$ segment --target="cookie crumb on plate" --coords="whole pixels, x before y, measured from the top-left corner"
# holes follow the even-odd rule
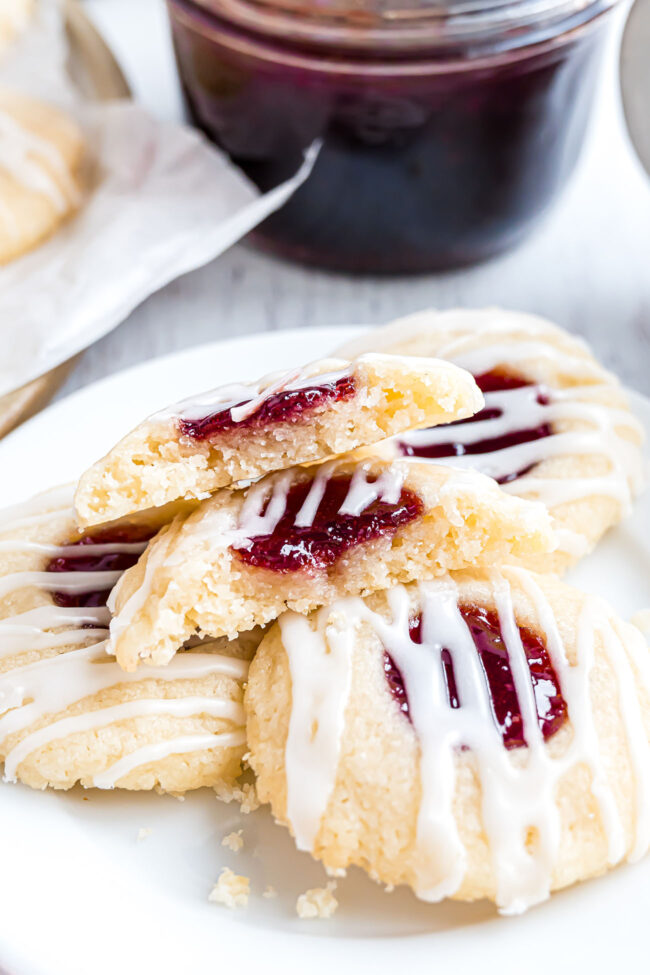
[[[247,814],[252,812],[259,808],[260,804],[254,783],[244,783],[241,787],[237,784],[233,785],[226,783],[220,783],[213,788],[218,800],[228,803],[235,801],[239,802],[242,814]]]
[[[255,811],[261,804],[257,794],[256,788],[254,783],[244,783],[242,787],[242,795],[240,808],[242,813],[247,814]]]
[[[239,852],[242,848],[244,844],[242,836],[243,829],[239,829],[230,833],[223,837],[222,841],[222,845],[228,848],[233,852]]]
[[[250,882],[248,877],[237,875],[228,868],[224,866],[217,882],[208,896],[210,902],[224,905],[230,909],[241,907],[247,907],[250,893]]]
[[[147,837],[151,835],[152,829],[148,827],[142,827],[138,830],[137,837],[137,841],[140,842],[144,841]]]
[[[338,902],[333,893],[336,886],[336,882],[330,882],[323,888],[314,888],[308,890],[297,898],[296,907],[296,912],[301,919],[330,918],[335,912],[338,907]]]

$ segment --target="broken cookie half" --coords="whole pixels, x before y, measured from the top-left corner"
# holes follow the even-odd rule
[[[75,497],[76,516],[82,528],[98,524],[179,499],[203,498],[221,487],[300,464],[317,462],[406,431],[470,417],[480,409],[484,399],[470,374],[455,366],[438,360],[368,353],[355,359],[329,359],[266,377],[255,383],[223,386],[170,407],[146,419],[82,476]]]
[[[110,649],[124,669],[133,671],[141,660],[153,665],[165,664],[184,641],[195,635],[229,636],[272,621],[288,608],[304,613],[342,596],[368,594],[408,580],[431,578],[447,570],[510,561],[551,549],[555,542],[545,507],[505,495],[493,481],[479,474],[405,461],[343,458],[317,466],[293,468],[267,476],[245,490],[224,490],[198,505],[191,515],[177,517],[149,545],[135,566],[126,572],[111,595],[112,619]]]

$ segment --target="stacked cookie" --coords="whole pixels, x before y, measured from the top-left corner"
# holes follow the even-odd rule
[[[0,267],[32,250],[56,232],[81,207],[87,184],[87,147],[80,127],[67,113],[50,104],[3,86],[0,90]],[[35,0],[2,0],[0,7],[0,62],[33,24],[36,8]]]
[[[503,911],[516,912],[547,897],[549,892],[645,852],[650,838],[650,673],[642,635],[603,603],[560,582],[557,576],[623,515],[641,485],[640,432],[618,385],[577,341],[541,320],[498,312],[424,314],[375,332],[334,358],[248,384],[232,384],[169,408],[143,422],[80,479],[71,511],[72,488],[55,491],[3,516],[0,531],[0,747],[6,777],[39,787],[99,786],[178,792],[208,784],[223,792],[234,786],[247,750],[260,797],[291,831],[297,844],[337,873],[356,863],[385,884],[407,883],[423,899],[491,897]]]
[[[0,89],[0,265],[5,264],[31,250],[49,237],[79,209],[83,199],[86,146],[79,126],[66,114],[53,106],[7,89]]]

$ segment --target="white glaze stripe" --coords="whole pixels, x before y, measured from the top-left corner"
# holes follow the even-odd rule
[[[77,701],[114,686],[137,683],[143,680],[142,675],[125,672],[106,655],[106,644],[102,642],[84,648],[76,649],[17,668],[0,677],[0,716],[0,742],[6,736],[24,728],[48,713],[58,713]],[[217,673],[240,681],[245,678],[248,668],[246,661],[214,653],[197,653],[193,652],[178,653],[166,667],[148,668],[147,677],[168,681],[176,679],[197,678]]]
[[[43,571],[19,572],[0,578],[0,599],[14,592],[32,586],[48,592],[63,592],[73,594],[92,592],[111,589],[122,575],[122,571],[110,571],[49,572]]]
[[[20,539],[0,540],[0,552],[14,551],[47,555],[53,558],[85,557],[108,554],[132,554],[139,555],[145,550],[147,543],[143,542],[134,543],[120,542],[95,543],[83,545],[60,545],[46,544]]]
[[[101,789],[113,789],[121,779],[137,768],[160,761],[170,756],[218,748],[233,747],[243,745],[246,739],[245,730],[215,734],[189,735],[141,747],[117,762],[105,771],[94,776],[93,785]]]
[[[271,475],[249,488],[239,516],[237,529],[225,535],[224,542],[235,548],[248,548],[254,538],[271,534],[285,514],[289,492],[296,480],[296,470],[288,470],[275,475]],[[363,462],[356,465],[347,491],[338,513],[344,515],[359,516],[376,501],[381,500],[389,504],[397,504],[408,469],[407,463],[395,461],[373,481],[368,480],[371,468],[370,462]],[[339,464],[330,462],[321,466],[312,481],[307,495],[294,520],[294,527],[309,527],[313,524],[329,480],[336,477]]]
[[[0,641],[3,633],[7,632],[18,626],[24,626],[41,630],[49,630],[68,625],[79,626],[86,624],[94,624],[98,626],[107,627],[110,620],[110,614],[106,606],[92,607],[63,607],[52,604],[46,604],[5,619],[0,619]]]
[[[246,722],[243,706],[233,701],[202,697],[185,697],[173,699],[139,699],[90,711],[58,720],[28,735],[5,755],[4,780],[16,781],[16,773],[21,763],[35,751],[52,742],[77,733],[109,726],[117,722],[133,718],[168,715],[175,717],[189,717],[204,714],[229,720],[241,726]]]
[[[645,637],[650,638],[650,609],[643,609],[634,614],[631,619],[632,624],[638,628]]]
[[[478,374],[529,359],[534,355],[557,362],[565,374],[571,374],[577,379],[595,379],[593,385],[578,385],[563,389],[550,389],[542,384],[485,393],[485,410],[501,410],[501,416],[416,431],[402,436],[399,440],[416,450],[448,443],[457,443],[466,446],[550,424],[560,429],[547,437],[480,453],[430,459],[434,463],[459,469],[470,468],[499,480],[551,459],[573,456],[605,456],[609,465],[608,473],[598,476],[541,476],[535,472],[520,476],[501,486],[512,495],[537,498],[550,508],[592,496],[609,497],[618,502],[623,513],[628,512],[633,495],[643,486],[644,474],[638,447],[625,436],[642,436],[642,429],[638,421],[625,410],[595,401],[610,388],[603,383],[606,373],[588,360],[561,354],[545,342],[497,344],[459,354],[465,343],[461,339],[441,351],[440,355]],[[566,534],[560,541],[560,549],[572,553],[577,541]],[[562,431],[562,423],[578,422],[578,429]]]
[[[86,644],[90,641],[96,642],[105,640],[108,635],[108,631],[105,627],[99,628],[92,627],[63,630],[54,633],[42,630],[36,627],[16,626],[0,627],[0,660],[16,654],[24,653],[24,648],[28,643],[30,652],[52,650],[77,644]]]
[[[395,664],[404,676],[405,688],[414,720],[422,731],[421,785],[422,793],[417,825],[419,896],[427,901],[437,901],[458,889],[464,873],[466,856],[452,812],[454,773],[453,764],[453,746],[458,744],[455,717],[447,702],[447,693],[442,661],[443,644],[466,645],[469,635],[457,609],[455,589],[450,585],[441,589],[435,635],[429,614],[423,615],[422,626],[423,640],[421,644],[412,641],[409,632],[409,604],[403,589],[395,589],[389,594],[391,620],[388,625],[377,619],[379,638],[388,649]],[[489,721],[489,713],[485,711],[484,679],[478,668],[462,672],[463,690],[468,693],[467,708],[475,708]],[[431,876],[438,878],[432,885]]]
[[[287,744],[287,764],[288,816],[294,827],[294,837],[299,850],[311,850],[323,813],[332,790],[338,762],[338,753],[350,680],[350,667],[353,633],[345,627],[339,636],[335,624],[329,627],[326,641],[312,631],[307,620],[295,613],[287,613],[280,618],[280,625],[289,660],[292,679],[292,707]],[[309,672],[305,666],[305,659],[309,659]]]
[[[73,518],[73,500],[74,488],[70,484],[51,489],[24,502],[0,510],[0,525],[4,530],[20,528],[50,520],[56,515],[61,515],[67,513]]]
[[[70,204],[77,205],[80,199],[78,191],[62,155],[52,142],[38,136],[4,110],[0,110],[0,169],[4,169],[15,181],[27,188],[45,196],[57,211],[61,213],[65,212]]]
[[[589,358],[572,355],[565,350],[558,350],[547,341],[510,341],[503,343],[494,343],[482,347],[460,351],[460,345],[450,344],[438,351],[438,357],[450,361],[476,375],[484,374],[505,363],[512,364],[528,361],[547,361],[559,365],[561,371],[577,379],[602,381],[604,370]]]
[[[191,397],[155,413],[148,419],[152,421],[165,421],[170,419],[196,421],[214,413],[230,411],[232,421],[237,424],[248,418],[260,408],[266,400],[277,393],[333,383],[351,374],[351,363],[343,359],[328,359],[313,362],[301,368],[272,373],[253,383],[235,383],[222,386]]]

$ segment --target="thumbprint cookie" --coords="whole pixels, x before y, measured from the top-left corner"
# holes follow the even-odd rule
[[[475,473],[400,461],[342,459],[274,473],[243,490],[224,490],[201,503],[188,517],[179,516],[157,535],[134,567],[126,571],[108,601],[113,613],[110,648],[123,668],[131,672],[141,659],[158,666],[167,663],[179,645],[195,634],[227,637],[274,620],[286,607],[305,613],[340,596],[372,592],[402,581],[433,576],[449,569],[503,561],[550,548],[555,542],[545,507],[507,496],[489,479]]]
[[[518,913],[546,899],[552,891],[600,874],[621,861],[637,859],[647,851],[650,835],[650,661],[643,637],[635,627],[620,620],[603,600],[522,568],[473,569],[359,598],[341,599],[307,617],[292,612],[284,613],[264,638],[251,665],[245,700],[250,761],[257,775],[257,794],[290,829],[300,850],[308,851],[335,873],[357,864],[382,884],[407,884],[424,901],[492,899],[502,913]]]
[[[181,651],[167,668],[147,671],[145,680],[124,673],[106,653],[109,619],[105,598],[124,570],[136,561],[159,524],[121,522],[94,534],[80,534],[73,518],[71,486],[47,493],[22,506],[0,513],[0,753],[6,781],[21,781],[35,788],[69,788],[78,782],[87,787],[161,790],[177,793],[207,785],[219,788],[231,786],[240,773],[245,737],[242,690],[255,641],[253,633],[247,641],[212,641]]]
[[[53,106],[7,90],[0,90],[0,266],[24,254],[55,232],[81,205],[83,195],[85,143],[80,129],[70,117]]]
[[[561,572],[591,550],[608,528],[614,525],[626,514],[643,485],[642,428],[629,409],[626,396],[617,379],[597,362],[584,342],[539,317],[497,309],[482,310],[424,311],[373,331],[348,344],[340,354],[359,354],[368,348],[392,353],[439,356],[472,372],[485,397],[485,407],[471,418],[443,427],[414,431],[393,439],[387,447],[388,454],[457,467],[473,468],[497,480],[507,493],[544,502],[554,518],[559,543],[554,553],[530,560],[527,567]]]
[[[2,0],[0,7],[0,56],[8,46],[27,28],[34,13],[35,0]]]
[[[305,367],[265,377],[257,383],[226,385],[172,406],[144,421],[81,477],[75,500],[79,523],[86,527],[180,498],[203,498],[213,491],[237,481],[252,480],[270,472],[303,463],[314,463],[414,428],[425,427],[472,415],[482,406],[483,399],[470,375],[447,363],[412,358],[369,354],[352,361],[338,359],[317,361]]]

